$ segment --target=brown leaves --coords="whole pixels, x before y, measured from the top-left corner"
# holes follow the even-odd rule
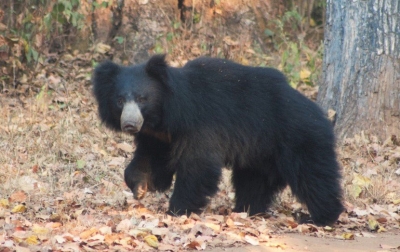
[[[74,171],[66,181],[74,181],[80,187],[70,187],[65,183],[57,197],[42,197],[42,195],[51,195],[40,189],[47,175],[56,173],[42,165],[34,173],[28,165],[25,181],[35,180],[36,185],[30,191],[29,197],[24,191],[18,190],[10,194],[9,198],[0,200],[0,207],[5,221],[11,216],[18,217],[8,225],[13,228],[6,232],[12,240],[11,248],[21,245],[28,246],[46,246],[51,242],[55,249],[65,248],[95,250],[113,249],[147,251],[154,249],[169,251],[189,249],[198,250],[207,250],[216,247],[228,247],[241,245],[252,246],[266,246],[284,249],[288,246],[281,242],[272,242],[270,238],[279,233],[298,233],[306,236],[327,237],[344,240],[352,240],[358,237],[372,237],[371,232],[378,233],[397,227],[400,219],[396,200],[385,206],[370,204],[359,207],[346,202],[347,213],[341,215],[339,224],[333,227],[317,227],[311,224],[298,224],[291,215],[292,212],[301,210],[301,204],[292,202],[283,194],[282,198],[285,208],[273,208],[269,218],[257,217],[249,218],[246,213],[228,213],[224,215],[214,214],[220,212],[221,201],[225,208],[224,213],[230,211],[229,207],[234,197],[232,188],[227,184],[221,185],[221,192],[213,199],[209,210],[200,215],[173,217],[164,215],[162,209],[167,203],[168,199],[162,194],[150,194],[140,201],[133,200],[130,193],[124,194],[120,189],[124,186],[113,182],[122,180],[119,174],[113,172],[121,168],[128,159],[125,155],[130,155],[129,140],[123,139],[117,143],[113,142],[89,149],[91,151],[82,156],[83,148],[79,148],[72,152],[67,149],[61,156],[70,162]],[[85,176],[97,176],[96,169],[92,171],[87,168],[99,163],[96,157],[102,157],[104,170],[100,169],[108,175],[94,181],[88,181],[94,186],[87,186],[83,181]],[[368,175],[351,174],[354,184],[359,185],[363,190],[374,182]],[[40,212],[41,206],[46,206],[49,212]],[[28,220],[23,216],[27,215],[36,216]],[[101,134],[97,132],[98,139],[103,139]],[[230,177],[229,173],[224,172],[224,177]],[[45,177],[41,174],[45,170]],[[56,166],[50,166],[57,170]],[[128,197],[127,203],[124,198]],[[41,224],[36,220],[41,220]]]
[[[15,192],[11,195],[10,196],[9,200],[13,202],[25,202],[27,198],[27,196],[25,192],[21,191],[16,191],[18,192]]]
[[[133,148],[132,144],[129,144],[125,142],[121,143],[119,143],[115,146],[118,146],[116,147],[128,153],[132,153],[134,152],[134,148]]]
[[[87,230],[86,230],[79,235],[80,238],[84,240],[89,238],[91,236],[97,232],[98,232],[97,228],[93,227],[94,228],[91,228]]]
[[[398,139],[392,137],[381,143],[373,136],[366,137],[361,131],[361,134],[352,139],[347,139],[343,145],[341,151],[345,177],[345,186],[348,193],[352,200],[360,200],[366,203],[395,203],[400,197],[400,176],[395,173],[399,166],[400,148],[393,139]]]

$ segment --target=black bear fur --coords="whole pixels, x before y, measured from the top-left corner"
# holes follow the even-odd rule
[[[235,212],[247,211],[252,215],[265,212],[276,194],[288,185],[300,202],[306,204],[315,225],[332,225],[343,210],[340,180],[341,176],[334,149],[335,141],[332,126],[318,106],[290,86],[282,73],[272,68],[244,66],[224,59],[202,57],[189,62],[181,68],[168,67],[164,55],[156,55],[143,64],[127,67],[108,62],[99,65],[93,74],[94,94],[98,103],[101,120],[111,129],[121,132],[121,123],[127,123],[126,130],[135,135],[136,153],[125,171],[125,182],[135,194],[139,184],[147,184],[149,190],[163,191],[170,188],[175,173],[176,177],[174,189],[170,202],[169,211],[174,214],[200,213],[218,189],[222,167],[232,168],[232,182],[236,192]],[[122,110],[129,101],[141,110],[128,118],[136,123],[121,121]]]

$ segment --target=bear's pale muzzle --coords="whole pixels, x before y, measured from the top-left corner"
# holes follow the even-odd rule
[[[121,124],[121,127],[122,131],[132,134],[138,133],[140,131],[143,124],[143,117],[140,110],[138,106],[135,101],[131,101],[129,102],[128,102],[124,105],[120,120]]]

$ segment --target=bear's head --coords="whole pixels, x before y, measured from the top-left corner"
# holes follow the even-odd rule
[[[92,80],[93,84],[93,91],[99,106],[98,107],[101,120],[110,128],[117,131],[122,131],[131,134],[136,134],[144,128],[151,130],[157,129],[160,125],[162,121],[163,111],[162,106],[164,97],[168,94],[167,84],[168,74],[168,67],[165,60],[165,55],[155,55],[147,63],[128,67],[121,66],[109,61],[102,63],[95,69]]]

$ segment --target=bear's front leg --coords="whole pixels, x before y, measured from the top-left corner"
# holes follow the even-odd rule
[[[169,210],[168,214],[173,215],[183,215],[185,214],[189,216],[192,212],[199,214],[207,204],[209,200],[209,197],[213,196],[218,190],[218,186],[221,176],[222,165],[217,162],[205,159],[186,159],[180,161],[177,166],[176,179],[173,194],[170,200]]]
[[[134,195],[134,198],[139,200],[143,198],[148,190],[150,191],[154,191],[154,186],[152,182],[151,175],[151,168],[149,158],[135,156],[125,170],[124,176],[126,185],[129,187]]]
[[[125,180],[127,185],[132,191],[136,199],[140,199],[144,197],[147,190],[152,191],[164,191],[170,188],[173,179],[174,171],[168,167],[170,147],[168,143],[161,141],[154,137],[140,134],[135,137],[136,149],[133,160],[131,162],[125,170]]]

